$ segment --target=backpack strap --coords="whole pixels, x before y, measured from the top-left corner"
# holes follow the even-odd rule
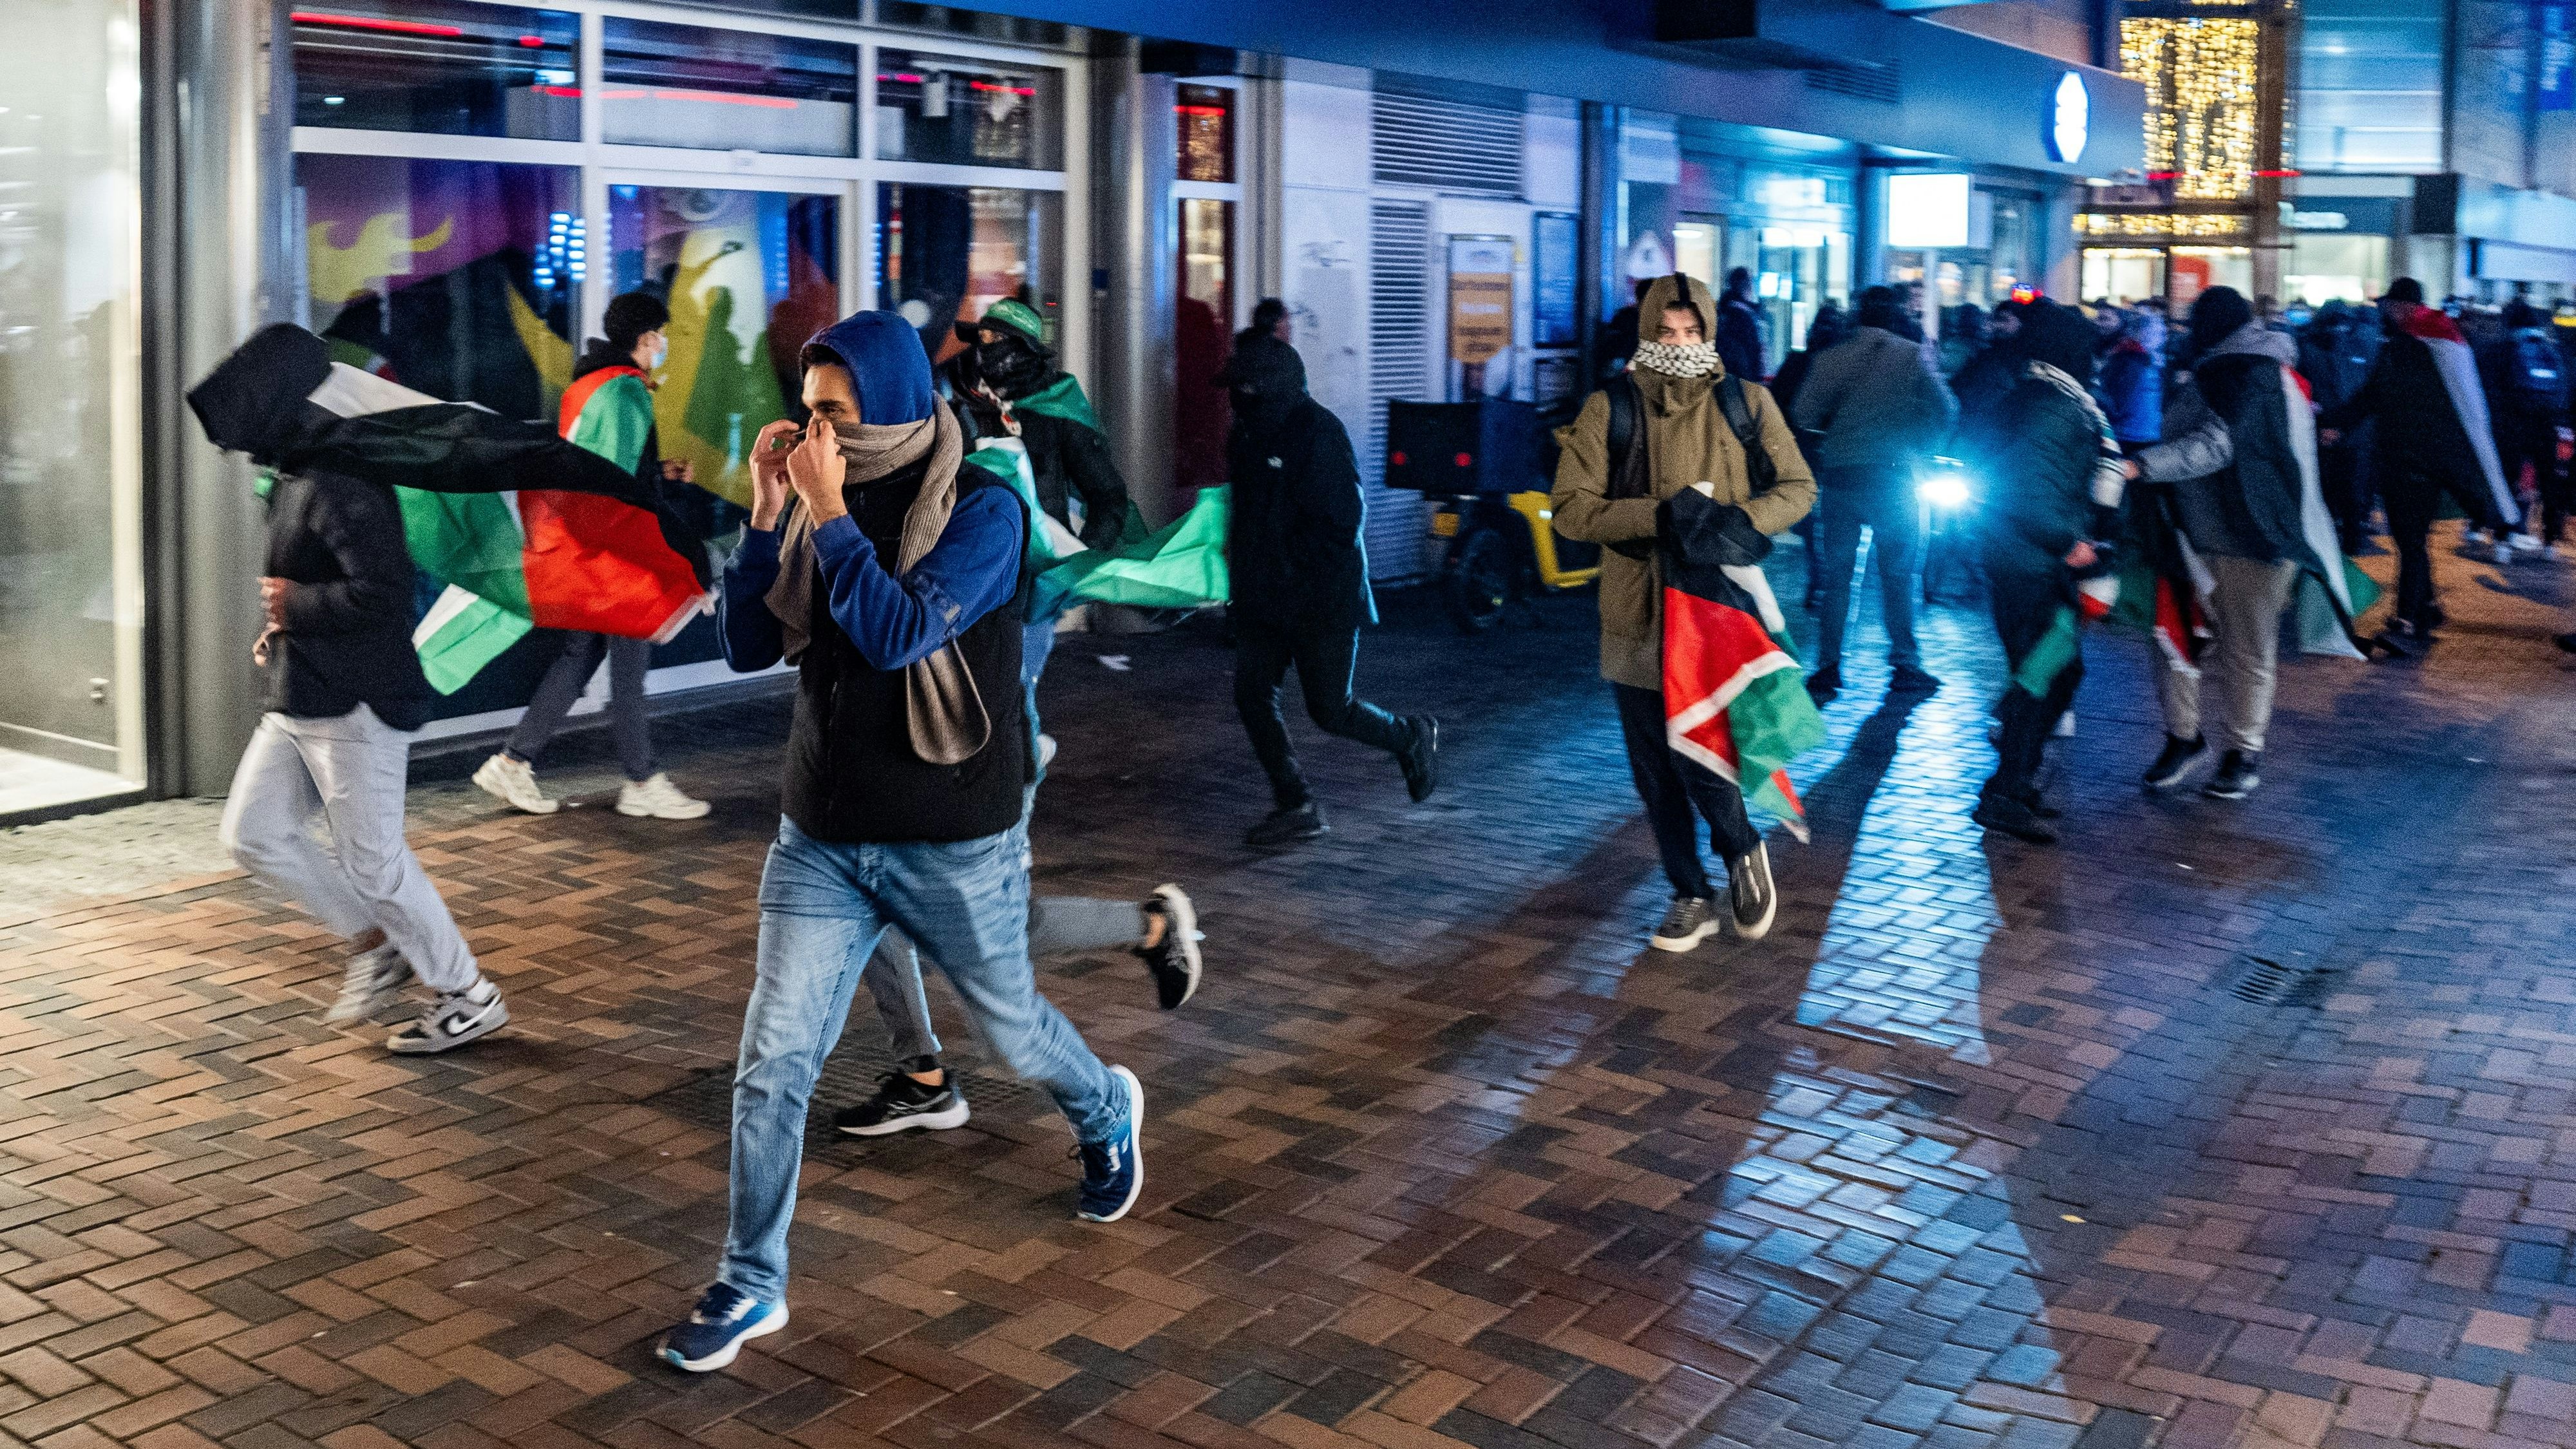
[[[1735,374],[1729,373],[1720,380],[1717,388],[1718,398],[1731,430],[1744,451],[1750,492],[1757,496],[1768,491],[1777,483],[1777,468],[1759,434],[1743,381]]]
[[[1640,419],[1643,409],[1643,398],[1633,379],[1623,374],[1605,388],[1608,403],[1606,495],[1612,498],[1638,498],[1652,495],[1647,478],[1647,452],[1640,434]]]

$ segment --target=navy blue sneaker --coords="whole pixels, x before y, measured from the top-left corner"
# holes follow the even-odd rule
[[[706,1290],[686,1323],[674,1327],[666,1334],[658,1352],[669,1363],[689,1372],[708,1372],[732,1364],[746,1340],[781,1330],[790,1316],[784,1303],[764,1304],[731,1286],[720,1282]]]
[[[1132,1208],[1142,1188],[1141,1132],[1144,1108],[1141,1084],[1132,1071],[1123,1066],[1112,1066],[1109,1071],[1125,1088],[1128,1106],[1125,1123],[1118,1134],[1104,1142],[1080,1144],[1076,1150],[1085,1171],[1078,1202],[1078,1218],[1103,1223],[1118,1221]]]

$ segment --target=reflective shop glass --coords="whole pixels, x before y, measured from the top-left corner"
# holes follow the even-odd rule
[[[0,680],[0,816],[136,789],[144,780],[139,417],[137,34],[134,4],[101,0],[10,0],[10,64],[0,78]]]
[[[715,150],[749,150],[800,155],[849,156],[856,154],[857,49],[850,45],[765,34],[609,18],[604,23],[603,79],[598,94],[604,139],[612,143]]]
[[[732,12],[750,12],[808,19],[854,21],[862,18],[862,0],[679,0],[679,3]]]
[[[878,186],[879,305],[897,310],[920,331],[933,360],[943,362],[962,347],[953,334],[954,322],[975,320],[996,301],[1015,297],[1037,308],[1055,338],[1061,309],[1061,198],[1053,193],[1001,188],[888,184]]]
[[[925,30],[1011,43],[1060,47],[1069,44],[1075,33],[1072,28],[1058,22],[1027,20],[957,7],[912,3],[908,0],[878,0],[877,19],[881,25],[907,29]]]
[[[884,48],[878,51],[876,82],[877,152],[879,159],[1052,170],[1062,167],[1061,131],[1062,75],[1058,70]]]
[[[1178,141],[1176,178],[1183,181],[1226,183],[1234,181],[1234,109],[1237,92],[1233,88],[1190,84],[1178,85],[1174,108]]]
[[[662,298],[670,310],[669,351],[654,398],[660,456],[693,465],[692,519],[711,540],[737,532],[750,499],[749,445],[763,425],[800,412],[798,354],[805,342],[840,316],[840,200],[832,196],[706,187],[611,185],[607,285],[613,294],[641,290]]]
[[[323,335],[335,359],[443,399],[479,403],[507,416],[551,423],[573,369],[580,290],[589,279],[588,247],[581,228],[576,168],[306,153],[294,158],[295,206],[302,221],[305,282],[301,321]],[[523,705],[551,659],[557,637],[539,630],[492,662],[462,689],[435,701],[434,717],[453,718]],[[416,579],[415,614],[426,614],[444,586],[425,572]]]
[[[1185,197],[1176,201],[1178,241],[1173,347],[1176,373],[1173,404],[1176,484],[1184,488],[1218,486],[1227,480],[1224,444],[1231,420],[1229,395],[1214,379],[1231,351],[1232,320],[1236,314],[1231,263],[1235,230],[1235,204],[1221,200]]]
[[[462,0],[337,0],[291,12],[298,126],[559,140],[579,140],[578,17],[566,12],[466,3]]]

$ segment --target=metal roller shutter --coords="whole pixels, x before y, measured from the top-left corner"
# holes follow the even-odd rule
[[[1429,276],[1429,209],[1423,202],[1375,201],[1371,210],[1369,416],[1360,463],[1367,507],[1364,537],[1372,579],[1388,580],[1412,577],[1428,570],[1424,544],[1428,510],[1422,494],[1383,487],[1385,434],[1388,399],[1425,399],[1430,393]]]
[[[1524,112],[1452,99],[1435,99],[1380,90],[1373,97],[1373,177],[1380,184],[1427,187],[1447,193],[1519,197],[1523,190]]]

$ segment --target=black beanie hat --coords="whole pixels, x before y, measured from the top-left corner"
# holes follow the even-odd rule
[[[2411,277],[2399,277],[2391,283],[2381,300],[2387,302],[2398,302],[2422,305],[2425,301],[2425,293],[2420,281]]]
[[[2059,369],[2080,384],[2089,384],[2092,379],[2098,336],[2093,326],[2079,311],[2044,299],[2031,303],[2017,337],[2021,354]]]
[[[2188,325],[2190,348],[2194,356],[2205,353],[2253,320],[2253,311],[2246,298],[2232,287],[2218,286],[2202,291],[2189,308]]]

